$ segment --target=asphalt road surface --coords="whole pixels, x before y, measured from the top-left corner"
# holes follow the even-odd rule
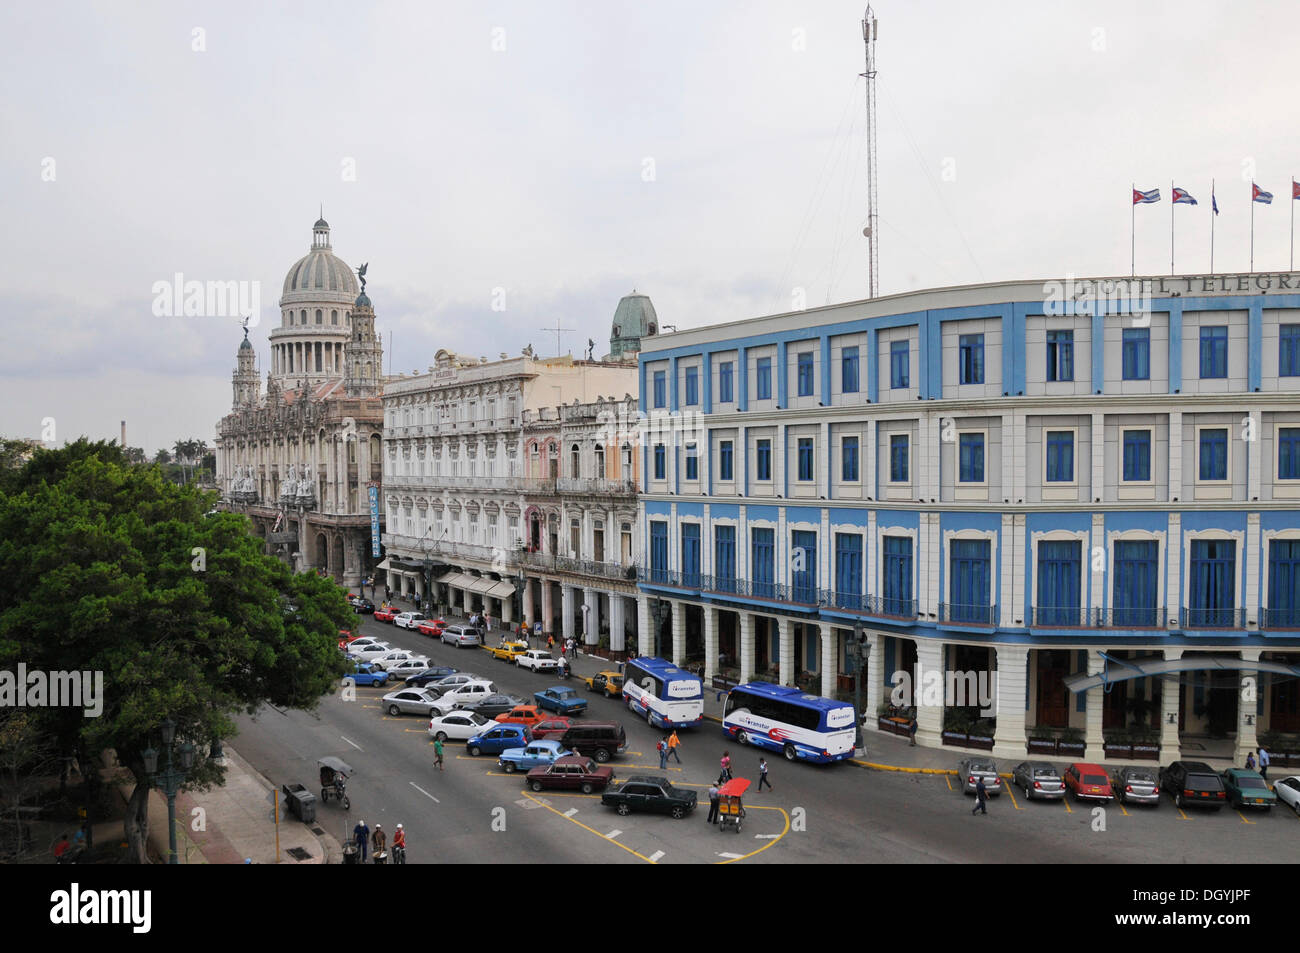
[[[617,720],[626,727],[629,751],[610,762],[617,780],[636,774],[663,775],[700,793],[700,807],[681,821],[658,815],[618,815],[595,795],[527,791],[520,775],[505,775],[491,755],[471,758],[462,742],[445,742],[445,770],[436,770],[425,717],[385,715],[378,701],[386,689],[357,687],[355,700],[327,697],[314,715],[263,708],[255,718],[242,718],[234,748],[275,784],[298,782],[318,789],[316,760],[323,755],[339,755],[357,770],[348,787],[352,810],[345,812],[334,802],[317,804],[317,822],[345,841],[359,818],[391,832],[401,821],[408,835],[408,863],[881,863],[1137,863],[1292,862],[1300,835],[1300,819],[1284,807],[1268,813],[1181,811],[1167,797],[1158,808],[1080,805],[1073,802],[1024,802],[1018,790],[990,799],[988,816],[971,816],[973,799],[956,791],[955,777],[873,772],[845,763],[821,766],[768,758],[773,790],[746,795],[746,820],[739,835],[706,825],[707,790],[725,748],[731,751],[734,775],[757,781],[758,751],[736,747],[713,721],[680,734],[682,763],[660,772],[654,743],[662,736],[616,701],[591,692],[585,720]],[[493,659],[480,649],[456,649],[417,633],[359,616],[357,630],[493,681],[499,690],[526,698],[557,680]]]

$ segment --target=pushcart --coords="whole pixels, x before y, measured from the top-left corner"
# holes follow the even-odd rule
[[[750,785],[750,780],[743,778],[734,778],[723,784],[718,790],[719,804],[718,811],[720,832],[731,828],[738,834],[741,829],[742,822],[746,814],[742,801],[742,796]]]

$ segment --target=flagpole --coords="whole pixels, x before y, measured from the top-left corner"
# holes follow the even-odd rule
[[[1211,250],[1210,273],[1214,274],[1214,221],[1217,216],[1217,212],[1214,206],[1218,203],[1215,194],[1215,181],[1212,177],[1212,203],[1211,226]]]
[[[1171,180],[1170,192],[1171,222],[1171,276],[1175,275],[1174,256],[1174,189],[1173,180]]]
[[[1250,272],[1253,273],[1253,232],[1254,210],[1255,201],[1254,200],[1254,185],[1252,182],[1251,208],[1250,225]]]
[[[1293,176],[1292,182],[1293,190],[1293,195],[1291,201],[1291,207],[1290,218],[1291,222],[1290,251],[1290,261],[1289,270],[1294,272],[1294,208],[1296,200],[1294,196],[1295,190],[1295,180]]]
[[[1135,277],[1135,208],[1136,202],[1132,198],[1132,194],[1136,192],[1136,183],[1134,182],[1131,187],[1131,192],[1130,196],[1131,204],[1131,277]]]

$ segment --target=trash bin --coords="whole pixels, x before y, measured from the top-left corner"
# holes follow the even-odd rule
[[[286,809],[304,823],[315,822],[317,797],[302,784],[282,785],[282,791],[285,795]]]
[[[343,860],[344,864],[355,864],[359,863],[359,853],[355,843],[350,842],[343,847]]]

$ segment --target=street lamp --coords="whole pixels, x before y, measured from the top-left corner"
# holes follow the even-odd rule
[[[531,621],[524,618],[524,607],[525,601],[524,594],[528,581],[522,566],[517,569],[516,585],[515,588],[518,601],[518,613],[517,617],[520,625],[526,625]],[[531,636],[531,629],[527,632]]]
[[[150,779],[150,786],[156,786],[166,795],[168,804],[169,846],[169,864],[178,864],[175,822],[175,798],[194,764],[195,746],[188,740],[176,748],[173,743],[175,739],[175,723],[170,719],[165,719],[159,727],[166,756],[165,769],[158,773],[158,751],[149,746],[141,752],[145,770]],[[179,762],[178,769],[173,760],[174,746]]]
[[[865,638],[861,620],[855,620],[852,640],[846,648],[848,658],[853,666],[855,689],[855,709],[858,715],[855,736],[855,748],[862,748],[862,727],[864,719],[863,706],[863,671],[865,667]]]

